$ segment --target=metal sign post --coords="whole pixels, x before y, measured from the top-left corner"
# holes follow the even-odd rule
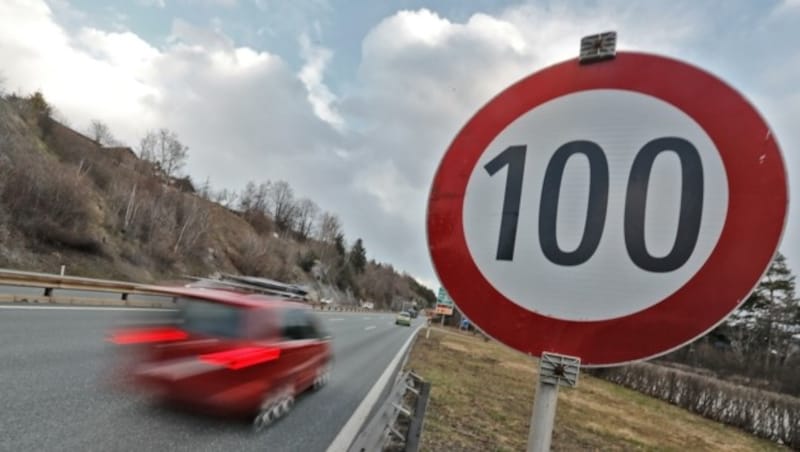
[[[528,452],[548,452],[550,447],[556,411],[558,391],[559,386],[576,387],[581,363],[579,358],[556,354],[544,353],[540,359],[538,384],[533,407],[528,440]]]

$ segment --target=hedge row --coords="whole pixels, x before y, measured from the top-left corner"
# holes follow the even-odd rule
[[[689,410],[712,420],[730,425],[788,446],[794,449],[800,449],[800,399],[789,396],[741,386],[701,375],[677,369],[646,363],[637,363],[623,367],[594,370],[593,374],[610,381],[660,399]]]

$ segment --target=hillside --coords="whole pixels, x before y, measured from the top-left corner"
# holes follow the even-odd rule
[[[348,248],[339,220],[333,213],[306,212],[301,221],[289,221],[263,204],[257,206],[259,192],[254,184],[237,197],[213,195],[208,186],[197,190],[189,177],[169,177],[160,166],[143,159],[128,147],[107,147],[53,119],[52,110],[40,92],[28,97],[8,96],[0,100],[0,267],[37,271],[56,272],[64,264],[68,274],[146,282],[168,281],[188,275],[206,276],[217,272],[262,276],[309,286],[316,298],[330,298],[342,304],[368,300],[383,308],[412,301],[427,305],[435,295],[407,274],[399,274],[392,266],[367,260],[363,243],[358,239]],[[274,185],[291,190],[284,181]],[[305,205],[285,204],[293,209]]]

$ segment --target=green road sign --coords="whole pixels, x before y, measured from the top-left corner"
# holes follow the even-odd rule
[[[437,304],[442,304],[450,306],[453,306],[454,302],[453,301],[450,297],[449,295],[443,287],[440,287],[438,293],[437,300]]]

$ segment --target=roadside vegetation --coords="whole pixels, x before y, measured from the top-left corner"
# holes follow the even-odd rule
[[[537,375],[536,360],[476,335],[434,329],[428,340],[421,334],[411,352],[407,367],[433,384],[421,440],[421,451],[455,450],[462,451],[516,451],[525,449]],[[583,373],[576,389],[561,388],[553,439],[553,451],[595,450],[600,451],[656,450],[753,451],[786,450],[782,446],[710,420],[660,400]]]
[[[796,449],[800,449],[800,331],[800,302],[795,291],[795,277],[789,268],[783,255],[777,254],[772,264],[748,299],[725,321],[705,336],[671,353],[648,362],[606,369],[587,370],[583,372],[616,383],[689,410],[711,420],[715,420]]]
[[[378,308],[396,307],[412,300],[427,306],[435,300],[433,292],[386,264],[369,259],[363,239],[347,240],[342,223],[335,213],[323,210],[314,201],[297,195],[287,181],[250,181],[241,191],[215,190],[208,181],[198,184],[183,172],[190,150],[173,130],[161,129],[148,131],[133,149],[119,143],[108,126],[99,120],[92,121],[88,130],[78,132],[64,124],[69,123],[49,104],[41,92],[23,96],[10,94],[0,97],[0,267],[56,273],[61,265],[66,265],[68,274],[154,283],[190,275],[207,276],[215,272],[260,276],[309,286],[314,297],[346,304],[370,301]]]

